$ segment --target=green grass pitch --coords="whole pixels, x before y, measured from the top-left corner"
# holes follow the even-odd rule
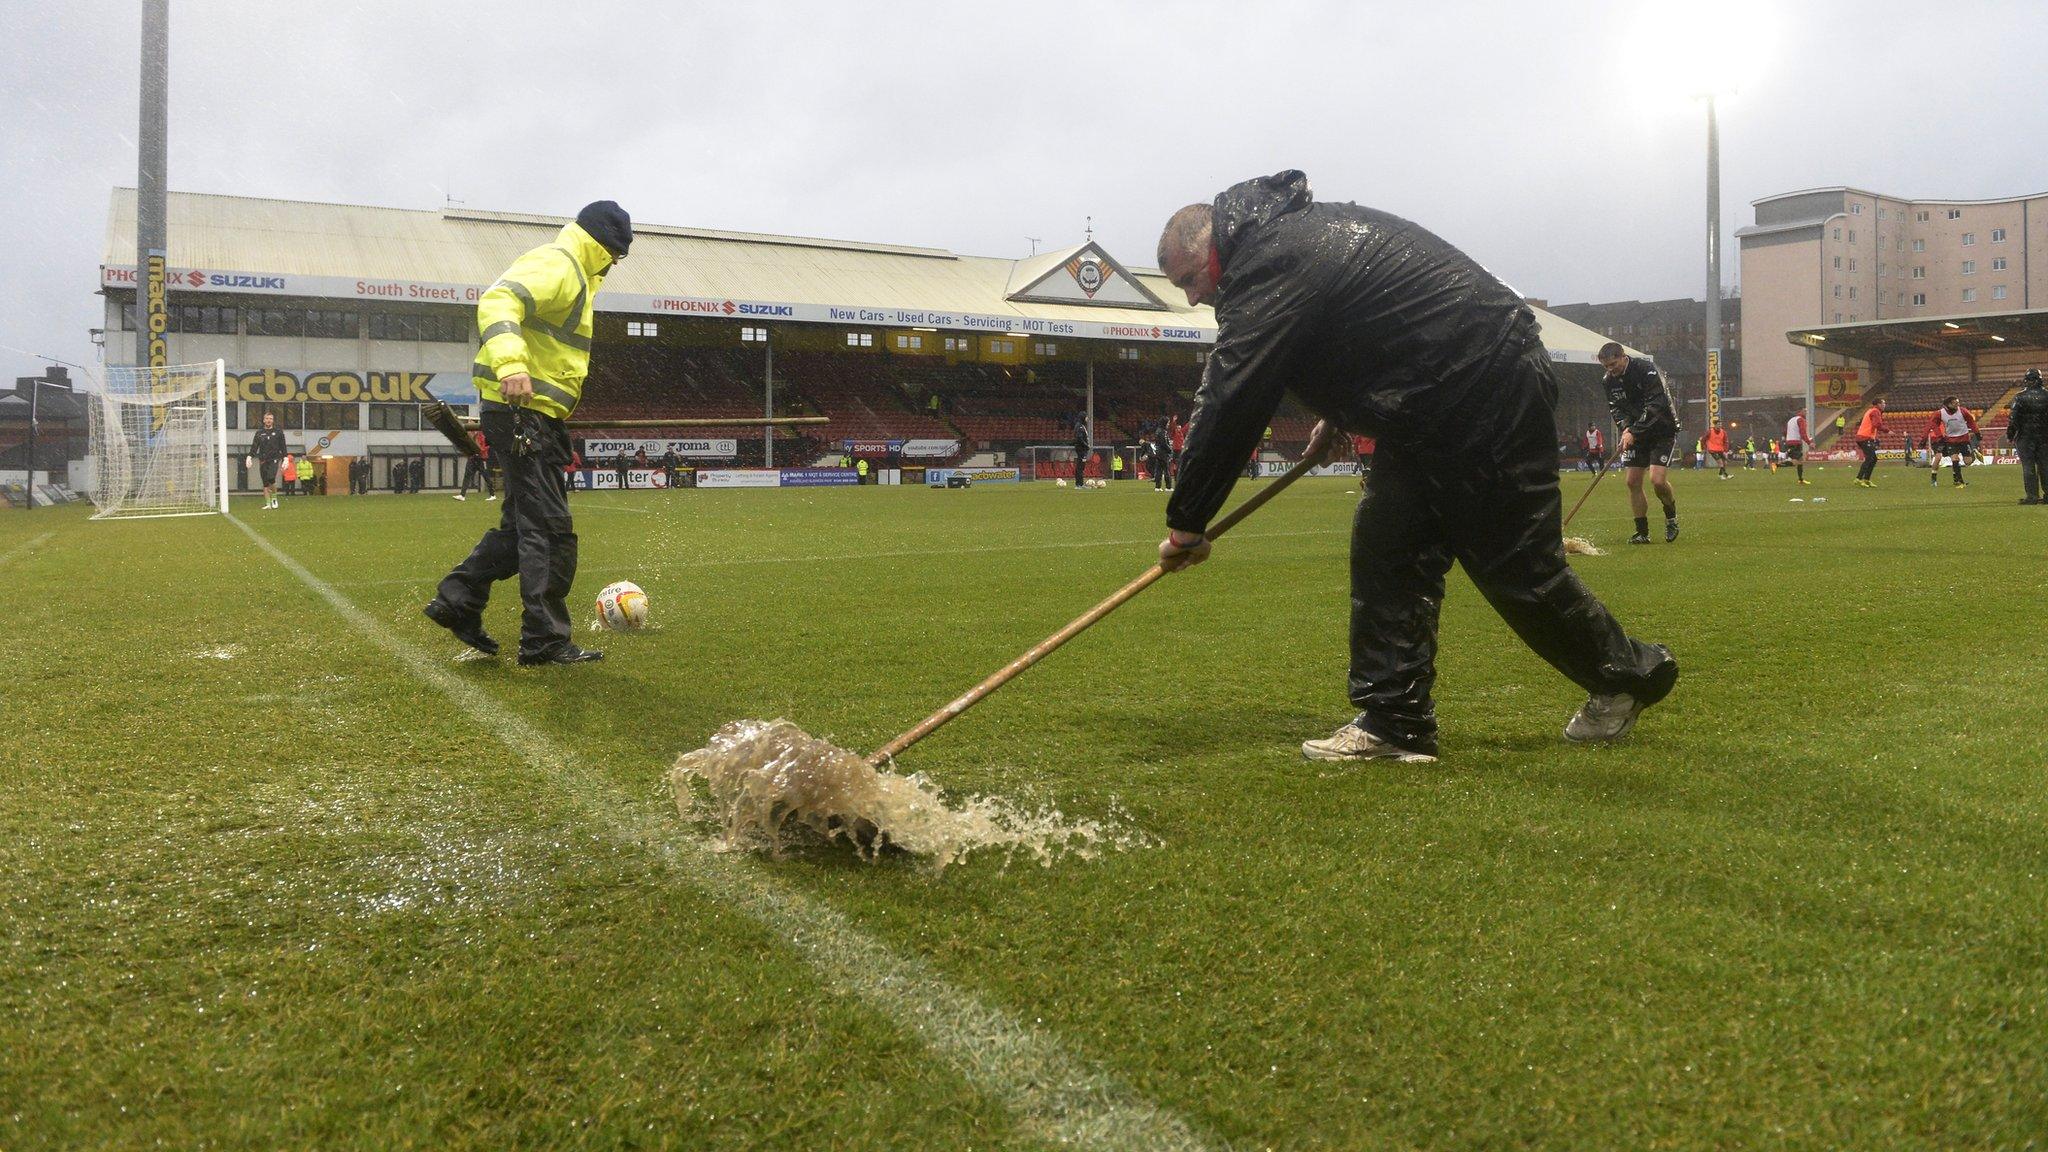
[[[1635,634],[1670,644],[1684,668],[1677,692],[1618,747],[1575,748],[1559,737],[1581,694],[1526,651],[1455,571],[1442,618],[1439,766],[1306,765],[1296,746],[1343,723],[1350,481],[1304,481],[1219,544],[1210,564],[1161,583],[905,757],[948,788],[1121,819],[1159,844],[1046,867],[983,856],[943,872],[831,850],[733,862],[749,881],[812,903],[1057,1044],[1216,1148],[2026,1148],[2048,1135],[2048,630],[2048,508],[2019,508],[2013,468],[1976,468],[1965,491],[1893,464],[1867,492],[1837,465],[1800,490],[1786,473],[1677,473],[1684,539],[1634,549],[1619,479],[1598,490],[1573,526],[1611,551],[1574,565]],[[673,759],[729,719],[784,716],[851,749],[875,748],[1141,571],[1161,530],[1163,496],[1130,482],[1102,492],[1025,487],[577,494],[580,613],[603,583],[632,578],[650,592],[657,631],[606,638],[602,665],[540,671],[469,661],[418,610],[498,507],[434,496],[236,501],[237,516],[364,612],[381,643],[221,517],[95,524],[74,508],[0,516],[0,1148],[1031,1148],[1052,1137],[908,1021],[849,995],[791,942],[657,851],[708,836],[677,818],[661,779]],[[393,642],[575,753],[577,788],[516,755]],[[501,641],[516,637],[516,596],[505,586],[487,621]]]

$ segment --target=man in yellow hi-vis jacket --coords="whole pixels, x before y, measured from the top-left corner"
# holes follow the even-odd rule
[[[424,613],[472,648],[494,655],[499,645],[483,630],[481,616],[494,582],[518,575],[523,606],[519,661],[523,665],[574,664],[602,657],[573,643],[567,598],[577,566],[577,541],[568,507],[564,467],[573,456],[565,421],[577,406],[588,367],[593,329],[594,298],[609,270],[626,256],[633,236],[629,215],[613,201],[591,203],[549,244],[527,251],[484,293],[477,310],[482,344],[472,371],[481,402],[481,425],[487,441],[502,462],[505,490],[500,526],[485,533],[470,555],[443,580]]]

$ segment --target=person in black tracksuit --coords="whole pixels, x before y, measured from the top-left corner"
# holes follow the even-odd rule
[[[1151,443],[1152,459],[1152,468],[1156,489],[1164,490],[1170,487],[1170,471],[1172,464],[1172,450],[1166,424],[1163,420],[1155,429]]]
[[[2025,386],[2010,404],[2007,437],[2018,449],[2025,495],[2020,502],[2027,505],[2048,504],[2048,388],[2044,388],[2042,372],[2030,368],[2025,375]]]
[[[1079,488],[1086,488],[1086,470],[1092,455],[1092,450],[1087,423],[1084,419],[1076,423],[1073,445],[1075,460],[1074,487]]]
[[[246,456],[256,462],[265,498],[264,509],[277,507],[275,490],[279,466],[287,450],[284,432],[275,427],[275,415],[266,412],[262,419],[262,427],[255,432]]]
[[[1340,431],[1376,437],[1376,457],[1353,527],[1350,698],[1360,715],[1329,739],[1304,743],[1303,754],[1318,759],[1434,759],[1438,726],[1432,702],[1439,608],[1454,558],[1526,644],[1591,694],[1564,732],[1573,741],[1616,739],[1676,684],[1677,664],[1665,648],[1632,639],[1568,567],[1562,546],[1554,414],[1558,388],[1532,312],[1513,291],[1456,248],[1414,224],[1376,209],[1314,201],[1303,173],[1289,171],[1231,186],[1212,202],[1177,211],[1159,242],[1160,266],[1193,304],[1214,303],[1219,331],[1205,367],[1159,554],[1171,572],[1207,557],[1206,531],[1286,392],[1321,417],[1310,450],[1320,452]]]
[[[477,434],[479,455],[466,457],[460,489],[454,498],[459,501],[466,500],[466,494],[474,484],[486,492],[488,502],[497,498],[495,479],[489,457],[489,442],[486,436]]]
[[[1621,462],[1629,492],[1635,531],[1630,544],[1650,543],[1644,482],[1646,472],[1665,513],[1665,542],[1674,542],[1679,534],[1674,493],[1666,475],[1679,429],[1671,397],[1654,364],[1645,359],[1628,356],[1620,343],[1608,342],[1596,354],[1606,373],[1603,382],[1612,418],[1620,431]]]

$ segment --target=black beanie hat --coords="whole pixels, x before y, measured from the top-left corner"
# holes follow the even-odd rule
[[[614,201],[603,200],[588,204],[578,213],[575,222],[615,256],[627,255],[633,235],[629,214]]]

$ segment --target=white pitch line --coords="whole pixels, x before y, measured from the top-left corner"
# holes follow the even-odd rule
[[[883,551],[870,551],[794,556],[774,556],[682,561],[662,565],[662,569],[696,569],[738,566],[807,563],[839,563],[862,560],[969,555],[1156,544],[1159,536],[1138,538],[1082,541],[1053,541],[1040,544],[984,545],[953,548],[923,548]],[[1346,526],[1328,529],[1233,533],[1228,539],[1233,541],[1346,534],[1351,530]],[[334,586],[352,588],[405,585],[433,585],[437,578],[422,576],[355,581],[337,581]]]
[[[1057,1040],[948,983],[916,957],[897,954],[829,905],[786,887],[747,863],[691,838],[681,837],[646,810],[643,800],[616,789],[579,766],[574,755],[541,729],[390,631],[244,521],[229,517],[254,543],[332,607],[356,632],[450,699],[472,719],[617,835],[658,855],[674,873],[751,917],[809,963],[828,987],[861,1001],[901,1028],[916,1034],[963,1079],[1007,1106],[1024,1126],[1050,1142],[1108,1149],[1203,1149],[1207,1142],[1187,1124],[1065,1050]]]
[[[12,548],[0,553],[0,566],[4,566],[18,556],[26,553],[36,548],[54,536],[55,532],[45,532],[39,535],[21,543]]]

